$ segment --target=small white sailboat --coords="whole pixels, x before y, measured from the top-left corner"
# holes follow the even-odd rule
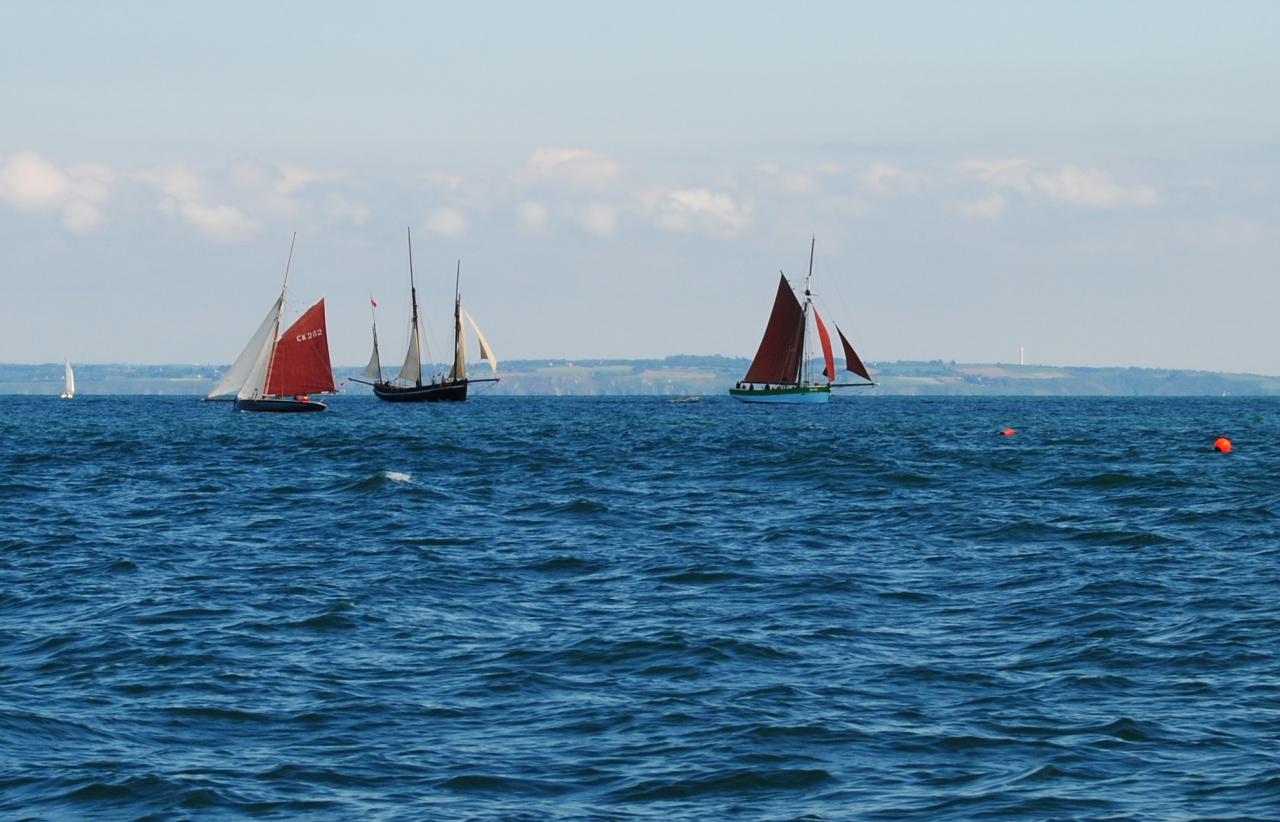
[[[69,362],[65,360],[64,389],[59,398],[70,399],[74,397],[75,393],[75,383],[74,372]]]

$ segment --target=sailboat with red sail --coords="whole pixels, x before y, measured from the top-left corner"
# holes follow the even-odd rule
[[[826,403],[833,387],[869,387],[875,384],[861,359],[837,325],[836,329],[845,357],[845,370],[863,378],[866,382],[835,383],[836,368],[831,338],[822,317],[813,303],[811,286],[815,240],[811,240],[811,254],[801,303],[785,275],[781,274],[773,307],[760,345],[746,375],[729,393],[737,400],[756,403],[807,404]],[[815,336],[819,341],[824,367],[820,375],[815,376],[810,347]]]
[[[234,391],[234,410],[265,412],[318,412],[326,409],[325,404],[311,398],[312,394],[335,392],[328,346],[324,299],[318,300],[281,334],[280,330],[293,248],[292,241],[281,293],[238,358],[207,398],[216,399]]]

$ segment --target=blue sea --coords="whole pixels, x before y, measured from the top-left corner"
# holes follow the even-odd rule
[[[819,407],[746,407],[721,396],[681,405],[658,398],[478,398],[461,405],[411,407],[341,396],[321,415],[249,415],[189,398],[0,398],[0,817],[8,819],[948,819],[1231,820],[1280,818],[1280,401],[1261,399],[922,399],[859,395]],[[1233,439],[1232,454],[1212,451],[1217,436]]]

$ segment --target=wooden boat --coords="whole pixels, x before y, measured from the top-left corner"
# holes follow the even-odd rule
[[[460,260],[456,271],[455,288],[454,334],[454,362],[448,374],[436,376],[424,383],[421,360],[422,338],[413,268],[411,236],[407,232],[412,311],[408,347],[404,362],[397,376],[389,381],[383,379],[378,346],[375,314],[373,321],[373,351],[369,362],[360,377],[351,380],[372,386],[375,396],[384,401],[399,403],[422,402],[458,402],[465,401],[470,383],[498,382],[496,358],[475,321],[462,307],[460,296]],[[463,318],[470,324],[478,340],[481,359],[489,363],[494,376],[490,378],[470,378],[466,369],[466,342]],[[371,311],[378,307],[371,297]]]
[[[318,412],[326,409],[325,404],[311,398],[311,394],[335,392],[328,346],[324,299],[318,300],[280,335],[279,330],[287,292],[287,284],[293,248],[292,241],[281,293],[235,362],[206,399],[217,399],[233,393],[235,410],[258,412]]]
[[[834,383],[835,367],[830,335],[812,299],[811,284],[815,241],[811,241],[811,253],[802,302],[798,299],[785,275],[781,275],[772,311],[759,347],[746,375],[728,392],[737,400],[750,403],[815,404],[828,402],[833,387],[869,387],[875,384],[865,366],[841,330],[836,327],[846,360],[846,370],[863,378],[865,383]],[[825,367],[820,375],[813,374],[809,347],[815,335],[819,342]],[[808,331],[812,324],[815,334]]]

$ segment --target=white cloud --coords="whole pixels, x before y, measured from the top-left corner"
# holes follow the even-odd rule
[[[519,229],[528,234],[537,235],[542,233],[546,230],[549,220],[549,212],[546,206],[538,202],[528,201],[520,204],[517,211]]]
[[[985,197],[960,202],[954,205],[954,210],[963,216],[975,219],[996,220],[1002,216],[1006,207],[1006,199],[1000,194],[994,193]]]
[[[923,174],[907,171],[895,165],[884,163],[874,163],[863,173],[863,182],[867,189],[878,194],[905,193],[914,193],[919,191],[927,184],[927,179]]]
[[[63,224],[67,229],[76,233],[86,233],[96,228],[102,222],[102,215],[99,209],[91,203],[82,200],[78,200],[68,204],[63,210]]]
[[[32,211],[58,207],[71,191],[71,180],[62,170],[35,152],[25,151],[13,156],[0,169],[0,196],[12,205],[20,209]]]
[[[427,231],[443,237],[450,238],[458,236],[465,232],[467,228],[467,222],[465,216],[456,209],[448,208],[442,208],[434,211],[427,217],[424,226]]]
[[[431,185],[451,191],[457,190],[464,183],[464,178],[461,174],[439,171],[434,171],[426,174],[426,180]]]
[[[600,190],[604,188],[622,172],[623,168],[619,162],[597,151],[579,148],[544,147],[534,151],[517,177],[520,181],[547,181],[570,186]]]
[[[313,183],[322,182],[330,182],[341,179],[346,175],[342,172],[320,171],[284,163],[279,165],[279,178],[275,185],[276,191],[285,194],[293,192]]]
[[[1147,185],[1124,186],[1114,181],[1107,172],[1096,168],[1083,169],[1070,163],[1056,169],[1040,169],[1026,159],[993,161],[978,160],[961,163],[960,170],[996,188],[1014,190],[1027,195],[1042,196],[1051,200],[1077,206],[1098,209],[1111,209],[1127,207],[1151,207],[1160,204],[1160,197],[1155,188]]]
[[[372,216],[372,209],[366,204],[350,200],[340,195],[334,194],[328,198],[325,209],[327,214],[333,218],[349,222],[357,226],[364,226]]]
[[[1125,187],[1116,183],[1103,171],[1096,169],[1082,169],[1068,164],[1056,172],[1035,174],[1032,180],[1038,189],[1054,200],[1091,208],[1108,209],[1128,206],[1147,207],[1158,205],[1160,201],[1159,195],[1153,187],[1142,185]]]
[[[207,202],[206,193],[207,186],[203,173],[183,163],[175,163],[167,166],[137,172],[131,177],[152,186],[166,197],[158,204],[162,213],[180,218],[206,238],[219,242],[230,243],[245,240],[257,234],[262,226],[237,206]],[[241,163],[231,168],[230,177],[232,184],[238,187],[257,189],[264,185],[270,174],[264,169],[251,163]],[[288,202],[266,202],[267,211],[287,210]],[[273,194],[278,201],[288,199]]]
[[[752,208],[751,201],[739,202],[728,194],[702,188],[673,190],[646,195],[643,199],[660,227],[669,231],[684,233],[700,232],[724,236],[731,236],[741,233],[750,223]]]
[[[818,190],[819,186],[818,179],[808,172],[797,172],[793,170],[784,169],[773,163],[761,163],[755,166],[755,172],[763,175],[776,190],[791,195],[807,195]]]
[[[241,161],[234,164],[230,170],[230,181],[234,187],[247,190],[260,190],[269,186],[271,181],[272,173],[270,169],[258,163]]]
[[[235,207],[224,205],[211,206],[196,202],[180,203],[178,210],[182,217],[208,238],[221,242],[235,242],[255,235],[261,227]]]
[[[983,160],[972,160],[959,164],[961,172],[975,177],[994,186],[1004,188],[1012,188],[1026,193],[1032,191],[1029,179],[1032,168],[1030,161],[1022,159],[993,161]]]
[[[168,196],[179,201],[201,201],[204,196],[204,181],[199,172],[184,164],[179,163],[160,168],[148,170],[134,174],[135,178],[152,185]]]
[[[801,194],[813,192],[819,187],[816,181],[810,174],[802,172],[785,170],[773,163],[762,163],[755,166],[755,171],[770,179],[782,193]]]
[[[576,221],[584,228],[591,233],[603,237],[610,237],[615,233],[617,224],[617,212],[613,207],[603,204],[593,204],[583,209],[576,217]]]
[[[106,167],[96,164],[79,164],[64,170],[35,152],[23,151],[0,164],[0,199],[21,210],[32,212],[61,210],[63,227],[78,233],[90,232],[102,222],[102,213],[100,206],[106,203],[114,174]]]

